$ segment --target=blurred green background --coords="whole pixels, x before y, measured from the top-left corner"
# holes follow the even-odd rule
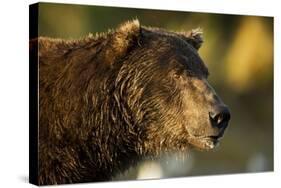
[[[115,178],[120,180],[153,178],[234,173],[273,171],[273,165],[273,18],[269,17],[248,16],[217,14],[136,9],[59,4],[39,3],[39,35],[44,36],[71,39],[84,37],[90,33],[103,32],[114,28],[122,22],[138,18],[142,25],[164,28],[175,31],[186,31],[199,27],[203,28],[205,41],[199,52],[209,69],[210,74],[209,81],[224,101],[231,108],[232,118],[229,127],[219,147],[215,151],[207,152],[192,151],[186,161],[177,160],[176,154],[165,157],[158,161],[145,161]]]

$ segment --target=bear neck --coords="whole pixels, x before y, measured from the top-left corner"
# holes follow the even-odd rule
[[[82,115],[82,123],[87,132],[92,133],[85,138],[88,140],[84,142],[89,144],[87,150],[91,154],[87,156],[88,160],[83,161],[92,161],[92,164],[86,164],[83,166],[88,166],[96,169],[97,173],[101,177],[110,179],[113,174],[117,174],[123,172],[129,167],[136,164],[140,160],[139,151],[140,148],[139,143],[139,136],[137,132],[133,116],[127,103],[128,99],[128,96],[124,96],[121,91],[124,86],[120,82],[116,80],[122,65],[104,69],[108,73],[101,78],[103,79],[98,79],[93,76],[88,85],[86,93],[87,95],[83,96],[84,106],[81,113]],[[90,115],[90,117],[85,117]]]

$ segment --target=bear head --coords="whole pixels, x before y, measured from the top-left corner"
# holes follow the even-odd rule
[[[192,30],[191,32],[169,32],[163,29],[146,27],[140,26],[138,19],[121,25],[111,36],[110,45],[108,49],[108,63],[112,66],[118,65],[121,66],[115,81],[115,97],[119,104],[120,109],[125,116],[125,121],[131,125],[139,138],[139,142],[137,148],[140,154],[156,155],[165,152],[186,151],[188,148],[193,147],[203,150],[213,149],[222,137],[230,119],[230,114],[229,110],[212,87],[207,80],[209,74],[206,66],[198,53],[203,41],[201,29]]]

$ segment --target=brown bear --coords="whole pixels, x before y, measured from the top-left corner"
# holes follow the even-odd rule
[[[230,117],[229,110],[207,82],[208,70],[198,54],[198,50],[203,42],[201,31],[195,30],[188,32],[170,32],[162,29],[140,26],[138,19],[121,24],[116,30],[107,33],[78,40],[64,40],[41,37],[30,41],[30,50],[38,46],[39,86],[39,140],[38,146],[39,152],[38,181],[39,185],[74,183],[110,180],[116,174],[124,171],[145,157],[159,157],[162,153],[177,152],[186,152],[190,148],[209,150],[215,147],[227,127]]]

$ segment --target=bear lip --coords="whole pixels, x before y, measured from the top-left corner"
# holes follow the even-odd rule
[[[221,139],[222,135],[218,135],[214,136],[209,136],[206,138],[210,138],[214,140],[218,140]]]
[[[219,133],[218,135],[199,136],[193,136],[191,139],[191,144],[195,146],[197,149],[202,150],[209,150],[213,149],[219,145],[220,139],[222,137]]]
[[[218,139],[222,138],[218,136],[206,136],[198,139],[213,141],[215,142],[220,140]]]
[[[207,136],[205,137],[204,137],[200,139],[204,144],[206,148],[207,149],[211,149],[215,148],[218,144],[220,140],[218,139],[221,137],[217,136]]]
[[[224,133],[220,133],[216,135],[199,136],[194,136],[194,138],[201,139],[205,139],[218,140],[222,138],[223,134]]]

